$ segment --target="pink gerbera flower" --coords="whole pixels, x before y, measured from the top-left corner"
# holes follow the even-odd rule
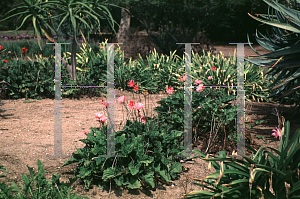
[[[107,101],[104,102],[102,98],[99,102],[101,103],[106,107],[112,103],[108,103]]]
[[[82,130],[81,135],[84,135],[90,132],[90,130],[88,129],[83,131]]]
[[[118,98],[118,102],[120,103],[124,103],[126,98],[124,97],[126,96],[122,96]]]
[[[95,113],[96,120],[100,120],[103,116],[103,114],[99,113]]]
[[[136,103],[134,108],[137,110],[139,110],[143,108],[143,104],[141,103]]]
[[[196,85],[197,84],[201,84],[203,82],[200,80],[195,80]]]
[[[136,93],[139,89],[138,83],[134,88],[134,90]]]
[[[180,80],[181,81],[185,81],[187,79],[187,75],[186,77],[185,74],[184,75]]]
[[[99,121],[102,123],[105,123],[107,119],[107,117],[106,116],[102,116]]]
[[[278,127],[275,127],[276,129],[271,130],[274,131],[272,134],[276,139],[278,136],[280,141],[282,130],[277,128]]]
[[[100,101],[106,108],[108,105],[108,103],[106,102],[102,102]]]
[[[145,117],[142,117],[141,119],[142,123],[144,123],[145,125],[146,121]]]
[[[128,86],[131,87],[133,87],[135,83],[134,80],[130,80],[130,82],[128,82]]]
[[[134,106],[134,101],[133,100],[129,100],[129,102],[127,106],[129,109],[134,108],[135,104]]]
[[[203,84],[199,84],[196,89],[197,92],[200,92],[204,90],[204,88]]]
[[[173,87],[168,87],[166,90],[168,94],[172,94],[174,90]]]

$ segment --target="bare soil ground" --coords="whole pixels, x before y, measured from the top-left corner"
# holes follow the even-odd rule
[[[0,164],[6,167],[9,172],[6,178],[0,180],[10,183],[11,179],[19,183],[24,172],[30,175],[26,165],[33,167],[37,172],[37,158],[44,164],[45,176],[48,180],[51,176],[57,172],[62,175],[62,180],[67,181],[68,177],[71,177],[76,165],[70,165],[62,168],[61,166],[69,157],[62,158],[48,157],[54,154],[54,99],[32,100],[18,99],[20,100],[1,100],[0,125]],[[192,184],[192,180],[187,177],[190,176],[196,178],[205,177],[208,173],[207,164],[201,160],[197,159],[187,163],[182,163],[186,171],[181,174],[179,179],[172,182],[172,185],[160,185],[154,190],[142,189],[133,191],[125,189],[113,188],[109,194],[109,190],[101,190],[95,186],[88,192],[85,191],[83,185],[78,184],[76,190],[82,195],[87,195],[93,198],[130,198],[134,199],[143,198],[182,198],[183,195],[193,190],[200,190],[200,187]],[[82,130],[100,126],[95,118],[94,113],[105,110],[105,108],[99,101],[106,98],[103,94],[98,97],[89,98],[84,96],[78,99],[62,99],[62,106],[63,155],[71,155],[76,148],[80,148],[85,146],[79,140],[86,136],[80,134]],[[272,130],[278,125],[277,121],[277,117],[272,115],[272,108],[276,107],[279,103],[268,103],[246,102],[246,117],[247,121],[264,119],[266,122],[251,129],[247,130],[247,134],[251,135],[251,144],[257,148],[262,145],[266,145],[263,141],[254,137],[257,135],[264,135],[269,142],[268,146],[276,147],[277,140],[271,136]],[[147,116],[154,115],[153,108],[158,106],[157,102],[166,97],[166,94],[151,94],[147,100],[147,109],[152,111]],[[291,120],[291,132],[295,132],[296,129],[300,128],[300,124],[296,117],[289,116],[290,105],[279,108],[290,122]],[[127,100],[135,100],[144,103],[144,95],[135,93],[134,98],[132,92],[116,90],[115,95],[116,99],[124,94]],[[126,119],[126,113],[120,103],[115,103],[115,113],[116,125]],[[200,149],[204,141],[196,148]],[[229,155],[232,151],[227,151]],[[116,126],[117,129],[122,127]]]

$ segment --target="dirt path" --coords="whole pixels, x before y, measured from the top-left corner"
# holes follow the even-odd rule
[[[61,168],[61,165],[69,158],[51,158],[46,155],[54,155],[54,100],[50,99],[36,100],[29,100],[34,102],[30,103],[26,103],[25,99],[17,100],[2,100],[0,108],[0,164],[6,167],[10,174],[4,179],[0,179],[2,181],[10,182],[10,179],[20,183],[23,173],[29,174],[26,165],[33,167],[37,172],[37,158],[44,164],[45,176],[49,179],[57,172],[62,175],[62,180],[65,181],[71,177],[76,165],[71,165]],[[106,95],[98,96],[100,97],[73,99],[62,99],[62,120],[63,142],[63,155],[71,155],[76,148],[85,147],[79,140],[85,136],[80,134],[82,130],[99,125],[95,118],[94,113],[104,110],[104,106],[98,101]],[[94,198],[130,198],[134,199],[143,198],[181,198],[183,194],[193,190],[200,190],[200,187],[191,184],[192,180],[187,179],[187,175],[194,177],[203,177],[208,174],[207,168],[207,164],[198,159],[195,162],[183,163],[184,167],[189,171],[182,173],[179,179],[173,182],[173,186],[160,186],[155,190],[143,190],[131,191],[120,189],[113,189],[109,195],[108,190],[102,191],[96,186],[88,192],[84,191],[83,186],[78,186],[76,190],[81,194]],[[253,121],[260,119],[265,119],[267,123],[257,126],[249,131],[253,140],[259,145],[264,145],[263,141],[256,138],[255,135],[263,135],[271,142],[267,145],[275,147],[276,140],[271,137],[272,130],[277,124],[277,118],[271,114],[272,109],[278,104],[266,103],[254,103],[246,102],[246,116]],[[143,95],[132,94],[131,92],[116,90],[115,98],[125,95],[127,100],[135,100],[144,103]],[[126,119],[126,113],[120,104],[116,103],[115,109],[116,125],[123,121],[123,113]],[[150,110],[157,106],[156,102],[167,95],[163,94],[156,94],[154,95],[149,95]],[[300,128],[299,121],[297,125],[292,125],[291,131],[294,132],[296,128]],[[288,115],[288,106],[281,109]],[[297,123],[295,118],[290,122],[293,124]]]
[[[231,44],[232,45],[225,44],[227,45],[222,45],[218,44],[220,45],[214,45],[215,50],[216,48],[216,53],[222,52],[222,54],[226,57],[233,56],[235,51],[237,47],[237,45]],[[251,49],[249,45],[245,44],[244,47],[244,51],[245,57],[250,56],[257,56],[257,54]],[[259,53],[262,54],[272,52],[265,49],[259,45],[252,45],[253,49]]]

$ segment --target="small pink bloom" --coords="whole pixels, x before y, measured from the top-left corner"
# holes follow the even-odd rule
[[[210,76],[209,75],[208,80],[211,80],[212,78],[212,76]]]
[[[130,80],[130,82],[128,84],[129,87],[133,87],[135,83],[134,80]]]
[[[107,118],[106,116],[102,116],[100,119],[101,124],[102,123],[106,123],[104,122],[108,119]]]
[[[197,92],[200,92],[204,90],[204,88],[203,84],[199,84],[196,89]]]
[[[110,103],[106,102],[108,101],[105,102],[101,99],[99,102],[101,103],[106,107],[112,103]]]
[[[97,120],[100,120],[103,116],[103,114],[99,113],[95,113],[95,118],[96,116]]]
[[[200,80],[195,80],[195,83],[200,84],[203,82]]]
[[[166,90],[166,91],[168,94],[172,94],[174,90],[173,87],[168,87]]]
[[[100,113],[95,113],[95,117],[98,118],[95,120],[101,121],[99,122],[104,123],[107,119],[107,117]]]
[[[88,129],[83,131],[82,130],[81,135],[84,135],[90,132],[90,130]]]
[[[146,121],[145,117],[142,117],[141,119],[142,123],[144,123],[145,125]]]
[[[108,103],[106,102],[102,102],[100,101],[106,108],[108,105]]]
[[[215,71],[217,69],[214,65],[211,69],[213,71]]]
[[[133,100],[129,100],[129,102],[127,106],[129,109],[134,108],[134,101]]]
[[[278,136],[280,141],[281,135],[282,130],[277,128],[278,127],[275,127],[276,129],[271,130],[274,131],[272,134],[276,139]]]
[[[135,92],[139,90],[139,88],[138,83],[134,88],[134,90]]]
[[[185,81],[187,79],[187,75],[186,77],[185,74],[184,75],[180,80],[181,81]]]
[[[136,103],[135,105],[135,109],[138,110],[142,109],[143,108],[143,104],[141,103]]]
[[[120,103],[124,103],[126,98],[124,97],[126,96],[122,96],[118,98],[118,102]]]

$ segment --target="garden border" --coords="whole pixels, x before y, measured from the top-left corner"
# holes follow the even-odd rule
[[[245,140],[244,136],[245,130],[245,107],[244,72],[244,44],[253,44],[251,43],[243,43],[228,43],[231,44],[237,44],[237,101],[236,99],[237,107],[237,143],[236,154],[244,156],[245,154]],[[108,126],[107,141],[106,155],[99,155],[106,157],[114,157],[115,149],[114,135],[115,125],[115,112],[114,103],[115,99],[114,80],[114,44],[124,44],[122,43],[107,43],[108,47],[107,60],[107,86],[75,86],[78,87],[86,87],[90,88],[95,87],[107,87],[107,103],[112,105],[107,107],[108,117],[107,121]],[[61,43],[46,43],[49,44],[55,44],[55,69],[56,67],[54,81],[55,85],[54,87],[55,95],[54,118],[54,157],[65,157],[62,154],[62,112],[61,114],[62,97],[61,86],[61,44],[71,44],[69,43]],[[192,96],[191,89],[193,88],[191,78],[191,44],[201,44],[199,43],[175,43],[178,44],[184,44],[186,51],[184,60],[186,64],[185,73],[187,80],[184,85],[184,96],[185,100],[184,105],[185,112],[184,119],[184,149],[183,157],[192,157],[192,121],[191,119],[192,109],[191,105],[192,101]],[[227,86],[213,86],[214,87],[229,87]],[[204,87],[213,87],[205,84]],[[68,87],[68,85],[63,85],[64,87]],[[188,88],[187,85],[191,85]]]

